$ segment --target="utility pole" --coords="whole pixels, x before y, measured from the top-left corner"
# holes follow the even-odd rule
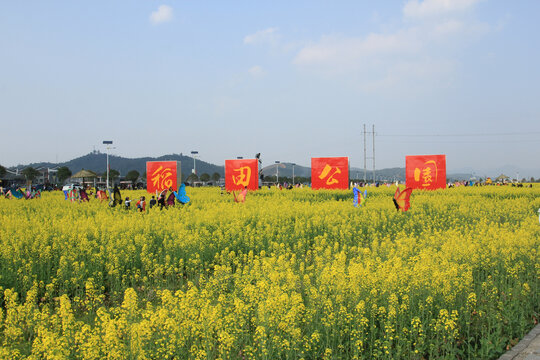
[[[366,126],[364,123],[363,127],[364,143],[364,184],[367,180],[367,165],[366,148]]]
[[[372,125],[372,131],[370,132],[366,131],[366,127],[365,123],[363,127],[364,147],[364,182],[367,182],[367,161],[368,159],[372,160],[373,168],[373,182],[375,183],[376,178],[375,167],[375,127],[376,126]],[[371,134],[372,136],[372,156],[370,157],[367,156],[367,134]]]
[[[372,133],[373,153],[373,183],[375,183],[375,177],[376,179],[375,170],[375,127],[373,123],[372,128]]]
[[[113,141],[103,141],[103,145],[109,145],[106,147],[107,151],[106,160],[107,158],[107,172],[106,185],[108,191],[109,189],[109,150],[112,149],[113,149],[113,147],[109,146],[113,144]]]

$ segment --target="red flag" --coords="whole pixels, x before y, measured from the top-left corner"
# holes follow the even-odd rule
[[[418,156],[406,156],[406,187],[414,189],[427,189],[432,190],[442,188],[446,188],[446,159],[445,155],[422,155]]]
[[[311,158],[311,171],[312,189],[348,189],[349,185],[349,161],[348,157],[327,157],[323,158]]]
[[[225,160],[225,185],[227,191],[243,190],[246,186],[248,190],[258,190],[258,163],[257,159],[238,159],[236,160]]]
[[[150,193],[160,192],[167,189],[171,188],[176,191],[181,182],[181,173],[180,162],[176,161],[152,161],[147,163],[146,169],[147,175],[147,191]]]

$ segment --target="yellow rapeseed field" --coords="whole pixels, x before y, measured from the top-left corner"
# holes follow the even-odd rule
[[[490,187],[463,187],[429,192],[413,191],[410,209],[407,213],[396,212],[391,199],[396,187],[369,188],[365,207],[353,208],[352,191],[264,190],[248,194],[245,204],[234,204],[231,195],[221,195],[218,188],[187,189],[192,203],[165,210],[153,209],[145,213],[110,207],[93,199],[88,203],[69,203],[61,192],[44,193],[40,200],[0,200],[0,359],[329,359],[493,359],[518,341],[538,320],[540,308],[540,227],[537,211],[540,206],[540,188]],[[133,199],[146,194],[142,191],[122,192]]]

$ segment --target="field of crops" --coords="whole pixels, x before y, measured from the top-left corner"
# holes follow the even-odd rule
[[[144,214],[111,207],[93,200],[89,203],[69,203],[60,192],[43,194],[41,200],[0,200],[0,358],[109,359],[402,359],[493,359],[517,342],[538,320],[540,308],[540,228],[537,211],[540,206],[540,188],[492,187],[453,188],[448,190],[412,193],[410,211],[397,213],[391,200],[396,187],[369,188],[366,207],[352,207],[352,191],[264,190],[248,194],[245,204],[236,204],[216,188],[188,189],[191,204],[161,211],[154,209]],[[145,192],[132,191],[122,195],[136,198]]]

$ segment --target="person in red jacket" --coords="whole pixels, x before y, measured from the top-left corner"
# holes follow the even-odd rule
[[[137,201],[136,205],[139,212],[141,212],[145,211],[146,204],[145,200],[145,196],[143,196]]]

